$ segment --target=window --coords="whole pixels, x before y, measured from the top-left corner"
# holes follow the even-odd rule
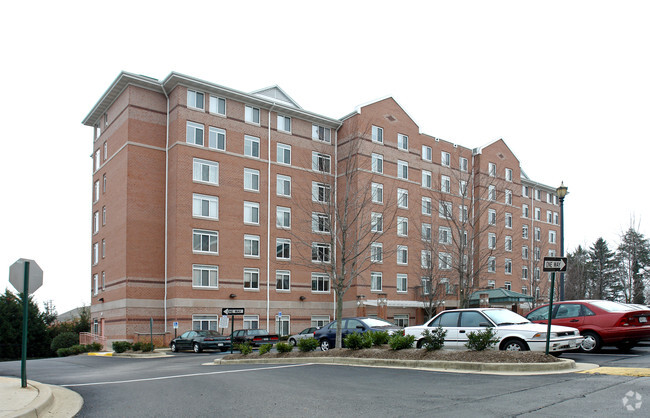
[[[535,267],[534,272],[534,280],[539,281],[540,279],[540,269],[539,267]]]
[[[528,288],[526,287],[528,286],[522,286],[522,288],[521,293],[525,295],[527,295]]]
[[[95,172],[100,168],[101,162],[101,154],[99,149],[95,151],[94,158],[94,172]]]
[[[245,106],[245,121],[249,123],[258,124],[260,124],[260,112],[259,108],[257,108],[250,106]]]
[[[547,209],[546,215],[547,213],[547,223],[552,223],[553,219],[553,216],[552,211],[548,210]]]
[[[311,276],[312,288],[312,292],[324,292],[329,293],[329,276],[325,274],[319,273],[312,273]]]
[[[382,289],[382,273],[380,272],[371,272],[371,291],[381,291]]]
[[[330,164],[331,158],[329,155],[316,152],[312,152],[312,170],[321,172],[330,173]]]
[[[291,133],[291,118],[286,116],[278,115],[277,118],[277,127],[278,131],[282,131],[284,132]]]
[[[278,206],[276,209],[276,227],[284,229],[289,229],[291,226],[291,209],[287,207],[282,207]]]
[[[452,266],[452,259],[451,254],[442,252],[440,252],[439,255],[439,269],[444,270],[450,270]]]
[[[547,203],[552,204],[553,204],[553,197],[551,193],[547,193]]]
[[[540,241],[541,239],[541,229],[539,227],[535,227],[534,231],[535,237],[534,235],[535,241]]]
[[[312,125],[312,139],[317,140],[318,140],[329,143],[331,134],[330,132],[330,128],[326,128],[318,125]]]
[[[107,148],[107,142],[104,142],[103,145],[103,160],[106,161],[107,159],[107,153],[108,155]]]
[[[257,170],[245,168],[244,171],[244,190],[253,191],[259,191],[259,171]]]
[[[324,203],[328,203],[330,200],[330,186],[322,183],[312,182],[312,201],[317,202]]]
[[[429,188],[429,190],[432,186],[432,177],[431,172],[426,170],[422,170],[422,187]]]
[[[226,148],[226,131],[223,129],[213,127],[209,127],[209,141],[208,148],[215,149],[224,151]]]
[[[397,145],[398,149],[408,151],[408,136],[402,134],[398,134],[397,137]]]
[[[99,288],[98,278],[98,274],[94,274],[93,277],[93,295],[97,295],[99,292],[98,288]]]
[[[496,272],[496,258],[494,257],[489,257],[488,260],[488,272],[492,273]]]
[[[557,212],[554,212],[553,215],[553,224],[558,225],[559,223],[559,216]]]
[[[383,155],[379,154],[372,153],[372,158],[371,156],[372,162],[372,171],[376,173],[383,173]]]
[[[330,263],[330,245],[323,243],[312,243],[312,262]]]
[[[496,234],[494,233],[489,233],[488,236],[488,248],[493,250],[496,249]]]
[[[512,205],[512,191],[510,190],[506,190],[505,193],[505,203],[508,205]]]
[[[259,316],[257,315],[244,315],[243,320],[243,328],[246,329],[258,329],[259,327]]]
[[[537,189],[535,189],[534,192],[534,196],[535,200],[541,200],[541,190]]]
[[[492,201],[495,201],[496,199],[496,188],[494,185],[490,185],[488,189],[488,199]]]
[[[260,139],[256,137],[245,135],[244,138],[244,155],[256,158],[260,158]]]
[[[535,220],[541,220],[541,209],[539,208],[535,208]]]
[[[528,246],[522,246],[522,259],[528,259],[529,255],[529,251]]]
[[[404,189],[399,189],[398,187],[397,194],[397,202],[398,208],[407,209],[408,209],[408,190]]]
[[[450,154],[447,152],[443,152],[445,151],[441,152],[441,165],[447,167],[451,166],[450,165]]]
[[[510,213],[505,213],[505,227],[508,228],[512,228],[512,214]]]
[[[101,285],[102,291],[105,291],[106,279],[106,275],[104,271],[102,271]]]
[[[490,177],[496,177],[496,164],[494,163],[489,163],[488,166],[488,173]]]
[[[192,276],[193,277],[192,282],[192,287],[199,287],[218,288],[218,266],[200,265],[193,265],[192,268],[193,271]]]
[[[450,193],[451,191],[450,186],[451,184],[450,177],[442,175],[441,178],[441,191],[445,193]]]
[[[432,160],[432,148],[428,146],[424,145],[422,147],[422,158],[423,160],[431,162]]]
[[[491,225],[496,225],[496,210],[492,209],[489,209],[488,212],[488,224]]]
[[[528,278],[528,267],[526,266],[522,266],[522,278],[523,280],[527,280]]]
[[[328,324],[330,321],[330,317],[327,315],[315,315],[311,317],[311,327],[315,327],[319,328],[324,326]]]
[[[508,168],[506,168],[505,171],[505,177],[506,181],[512,182],[513,180],[513,174],[512,169]]]
[[[504,284],[504,289],[509,290],[511,290],[511,283],[510,281],[506,281]]]
[[[217,330],[218,324],[218,319],[217,315],[192,315],[192,330]]]
[[[422,214],[427,215],[431,215],[432,213],[432,209],[431,198],[426,197],[422,197]]]
[[[226,115],[226,100],[223,98],[218,97],[210,96],[210,110],[209,108],[210,113],[216,114],[224,116]]]
[[[96,180],[94,184],[94,199],[93,203],[95,203],[99,200],[100,192],[100,187],[99,180]]]
[[[95,234],[99,232],[99,213],[98,211],[93,213],[93,234]]]
[[[375,126],[372,126],[372,141],[378,143],[383,143],[383,128]]]
[[[529,187],[527,186],[522,186],[522,195],[525,197],[529,197]]]
[[[379,233],[383,232],[383,215],[380,213],[371,212],[371,231],[375,233]]]
[[[440,218],[451,219],[452,217],[452,202],[440,201],[439,204],[439,216]]]
[[[431,230],[431,225],[427,223],[422,223],[421,230],[422,240],[428,242],[432,241],[431,240],[431,234],[432,228]]]
[[[187,90],[187,105],[192,108],[204,110],[204,95],[203,93],[190,90]]]
[[[107,188],[107,177],[105,173],[104,173],[102,177],[102,193],[105,193]]]
[[[277,188],[276,192],[278,196],[282,196],[291,197],[291,177],[277,174]]]
[[[383,185],[378,183],[373,183],[371,184],[371,188],[372,202],[375,203],[382,204],[383,202]]]
[[[522,206],[522,217],[527,218],[529,217],[529,209],[528,205],[524,204]]]
[[[512,260],[510,259],[505,259],[504,270],[505,268],[505,274],[512,274]]]
[[[102,225],[106,225],[106,220],[107,216],[106,213],[106,208],[104,205],[102,208]]]
[[[291,163],[291,146],[286,144],[278,143],[277,146],[277,162],[283,164],[290,165]]]
[[[244,224],[252,224],[259,225],[259,203],[253,202],[248,202],[244,201]]]
[[[106,256],[106,243],[104,239],[102,239],[101,246],[101,254],[102,258],[105,258]]]
[[[442,244],[451,244],[452,241],[451,230],[450,228],[442,226],[440,226],[439,229],[439,243]]]
[[[468,171],[468,159],[463,157],[459,157],[459,166],[461,171],[466,172]]]
[[[397,165],[397,177],[401,179],[408,179],[408,163],[405,161],[398,160]]]
[[[318,213],[312,213],[312,232],[321,232],[325,233],[330,232],[329,223],[328,218],[326,214]]]
[[[522,228],[522,238],[524,239],[528,239],[528,227],[527,225],[523,225]]]
[[[421,277],[421,287],[422,295],[426,295],[430,294],[431,290],[431,279],[426,277]]]
[[[383,247],[382,243],[376,243],[376,242],[371,244],[371,262],[376,263],[381,263],[383,260]]]
[[[555,257],[556,255],[556,251],[554,250],[549,250],[548,252],[548,256],[551,257]]]
[[[539,261],[541,258],[541,251],[540,247],[536,246],[534,248],[534,259],[535,261]]]
[[[244,271],[244,289],[249,290],[259,290],[259,269],[246,268]]]
[[[219,175],[219,164],[216,162],[193,158],[193,180],[197,182],[202,182],[209,183],[214,185],[218,185]]]
[[[408,236],[408,218],[404,217],[397,217],[397,235],[401,237],[405,237]]]
[[[203,146],[204,125],[188,121],[187,121],[186,126],[186,142],[189,143],[201,146]]]
[[[255,235],[244,235],[244,257],[252,257],[259,258],[260,254],[260,237]]]
[[[459,195],[465,197],[467,197],[467,181],[463,180],[460,180],[459,183]]]
[[[279,291],[290,291],[290,272],[286,270],[276,270],[276,290]]]
[[[421,250],[421,267],[424,268],[431,268],[431,251],[427,250]]]
[[[408,291],[407,280],[407,275],[405,274],[397,274],[397,278],[396,282],[397,292],[400,293],[404,293]],[[408,315],[406,315],[407,317],[407,322],[408,320]]]
[[[198,253],[205,253],[218,254],[218,232],[214,231],[197,230],[193,230],[193,252]]]
[[[460,205],[459,208],[459,218],[460,222],[467,222],[468,220],[468,207],[465,205]]]
[[[554,244],[556,243],[556,231],[549,230],[549,243]]]
[[[209,196],[197,194],[193,194],[193,216],[198,217],[203,217],[213,219],[218,219],[218,198],[215,196]]]
[[[408,263],[408,247],[406,246],[401,245],[397,246],[397,264],[400,265],[407,265]]]
[[[496,288],[495,287],[495,280],[488,280],[487,288],[492,289]]]
[[[276,238],[276,258],[282,260],[290,260],[291,256],[291,240],[282,238]]]

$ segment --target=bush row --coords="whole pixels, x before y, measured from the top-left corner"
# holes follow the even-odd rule
[[[69,347],[61,347],[56,350],[57,356],[62,357],[73,355],[81,354],[87,352],[96,352],[102,350],[102,345],[96,342],[90,344],[84,345],[76,344]]]

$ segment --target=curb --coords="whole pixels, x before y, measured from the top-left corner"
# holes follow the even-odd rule
[[[287,364],[305,363],[355,365],[360,366],[389,367],[435,370],[440,371],[475,372],[496,373],[546,373],[569,372],[575,371],[576,367],[575,361],[570,359],[558,359],[560,362],[546,363],[487,363],[452,361],[430,360],[373,359],[344,357],[302,357],[298,358],[239,359],[231,360],[215,359],[213,364],[218,365],[241,364],[270,364],[274,363]]]
[[[45,412],[50,409],[54,401],[53,393],[49,386],[28,379],[27,383],[38,391],[38,394],[34,400],[24,408],[17,411],[15,411],[15,417],[35,417],[44,416]]]
[[[113,357],[117,357],[140,358],[153,358],[172,357],[167,355],[166,353],[158,352],[154,352],[152,353],[111,353],[110,356]]]

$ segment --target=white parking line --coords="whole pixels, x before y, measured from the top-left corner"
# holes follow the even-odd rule
[[[298,367],[313,365],[312,363],[304,363],[306,364],[284,365],[280,366],[266,367],[251,369],[235,370],[199,373],[170,376],[126,380],[116,381],[98,382],[74,384],[70,384],[58,385],[64,387],[75,387],[88,386],[105,385],[129,383],[160,380],[199,376],[234,373],[248,372],[264,370]]]
[[[581,353],[576,355],[585,356],[606,356],[625,357],[638,357],[642,355],[634,354],[610,354],[590,353]],[[563,353],[568,355],[572,353],[570,353]]]

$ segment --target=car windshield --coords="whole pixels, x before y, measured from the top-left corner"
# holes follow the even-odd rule
[[[197,333],[199,336],[206,337],[217,337],[222,335],[219,332],[211,330],[200,330],[202,331],[197,331]]]
[[[395,326],[394,324],[388,321],[382,319],[374,318],[366,318],[361,321],[364,323],[369,327],[374,327],[372,328],[381,327],[386,327]]]
[[[606,311],[611,312],[625,312],[637,310],[637,309],[630,307],[630,306],[615,302],[602,300],[598,300],[596,301],[589,301],[589,305],[590,304]]]
[[[268,331],[263,329],[251,329],[253,330],[248,330],[248,335],[254,335],[252,336],[259,335],[268,335]]]
[[[525,324],[531,322],[523,317],[509,310],[505,309],[497,309],[493,310],[486,310],[482,312],[489,317],[493,321],[498,325],[506,325]]]

